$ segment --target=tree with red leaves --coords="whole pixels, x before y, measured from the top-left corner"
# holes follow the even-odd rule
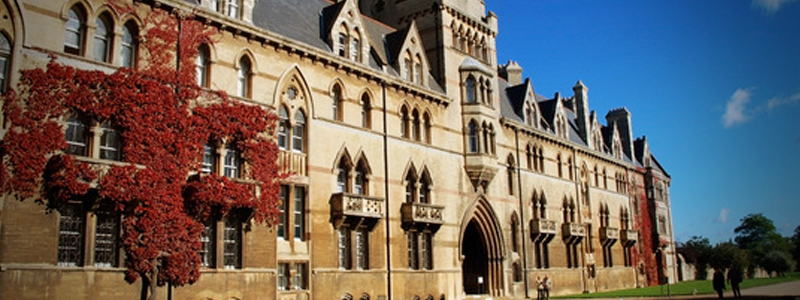
[[[201,43],[212,43],[211,38],[216,32],[190,17],[154,9],[143,18],[148,27],[143,33],[140,69],[122,68],[110,74],[95,70],[82,70],[60,64],[53,54],[45,69],[22,70],[18,88],[5,94],[3,106],[9,129],[0,143],[0,189],[22,200],[31,199],[56,210],[70,201],[87,201],[89,193],[113,205],[114,210],[123,215],[122,245],[125,252],[126,280],[131,283],[142,278],[142,298],[155,299],[156,287],[167,283],[178,286],[196,282],[200,275],[200,238],[204,222],[213,216],[222,216],[234,212],[244,212],[255,222],[273,224],[278,216],[278,197],[280,174],[276,164],[278,149],[273,140],[277,117],[260,106],[248,105],[229,99],[225,93],[204,90],[196,83],[195,70],[192,66]],[[101,164],[64,153],[67,148],[63,123],[73,113],[100,123],[112,123],[119,128],[124,145],[122,149],[123,164]],[[225,143],[233,147],[246,163],[244,180],[232,179],[216,174],[199,173],[206,143]],[[136,9],[107,1],[122,14],[137,14]]]

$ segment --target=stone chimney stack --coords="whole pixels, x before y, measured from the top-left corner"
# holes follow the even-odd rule
[[[577,117],[576,121],[579,135],[584,139],[588,145],[593,145],[591,139],[592,137],[590,133],[591,131],[589,120],[589,114],[590,114],[588,102],[588,88],[579,80],[573,88],[574,96],[574,104]]]
[[[499,75],[507,80],[511,86],[518,85],[522,83],[522,73],[523,69],[519,65],[517,62],[509,60],[507,64],[499,67]]]
[[[631,113],[624,107],[620,108],[613,109],[607,113],[606,120],[609,127],[614,123],[616,123],[619,133],[621,137],[623,150],[629,157],[633,158],[633,138],[631,122]]]

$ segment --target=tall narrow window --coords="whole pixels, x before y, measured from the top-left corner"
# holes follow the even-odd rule
[[[8,87],[8,81],[11,53],[12,48],[10,42],[8,38],[4,33],[0,33],[0,93],[4,93]]]
[[[412,169],[410,170],[409,170],[405,180],[406,190],[406,202],[408,203],[412,203],[416,202],[417,194],[416,183],[417,185],[417,180],[413,169]]]
[[[471,121],[468,126],[468,149],[470,153],[477,153],[479,149],[477,148],[479,147],[478,142],[478,124],[473,121]]]
[[[216,147],[214,147],[214,142],[209,142],[204,145],[203,161],[201,167],[201,173],[208,174],[215,173],[217,169]]]
[[[208,221],[204,223],[204,228],[200,238],[201,248],[199,254],[201,259],[201,263],[202,267],[210,268],[214,268],[216,264],[216,241],[217,237],[216,222],[212,221]]]
[[[58,253],[58,266],[80,266],[83,261],[84,237],[85,215],[80,204],[69,204],[60,209],[59,226]]]
[[[302,111],[298,111],[295,115],[293,128],[292,137],[293,150],[297,152],[304,152],[304,143],[305,129],[306,119],[305,115]]]
[[[279,196],[279,206],[280,216],[279,222],[277,225],[277,235],[279,239],[287,239],[288,221],[288,217],[286,214],[288,206],[289,194],[289,186],[285,185],[280,185]]]
[[[131,21],[126,23],[123,27],[123,34],[121,43],[120,62],[123,67],[133,68],[135,65],[138,45],[137,41],[138,35],[138,29],[135,23]]]
[[[230,17],[234,18],[238,18],[239,16],[239,1],[241,0],[227,0],[227,15]]]
[[[358,62],[360,57],[360,41],[357,36],[353,36],[350,40],[350,54],[349,52],[350,57],[349,58],[353,61],[354,61]]]
[[[348,192],[349,182],[350,177],[349,175],[350,169],[349,165],[343,156],[338,166],[337,173],[337,192]]]
[[[294,204],[293,208],[294,218],[294,238],[298,240],[305,240],[305,199],[306,195],[305,191],[305,187],[294,187]]]
[[[89,126],[87,121],[86,121],[77,114],[73,114],[67,119],[66,140],[68,145],[66,152],[70,154],[82,156],[88,156],[88,150],[89,134],[88,130]]]
[[[278,277],[277,282],[277,288],[282,291],[289,290],[289,281],[290,273],[289,264],[287,263],[278,263],[278,267],[277,274]]]
[[[476,103],[477,99],[476,94],[476,84],[475,79],[471,76],[467,78],[466,83],[466,89],[465,91],[466,95],[467,103]]]
[[[369,249],[368,244],[368,231],[364,227],[360,227],[355,230],[356,256],[356,268],[363,270],[369,269],[368,260]]]
[[[401,136],[405,138],[409,138],[410,134],[409,135],[410,127],[410,120],[408,110],[406,106],[405,105],[401,107]]]
[[[293,265],[294,269],[294,273],[292,279],[292,285],[294,290],[303,290],[307,289],[307,263],[294,263]]]
[[[239,178],[241,174],[240,173],[240,168],[241,160],[240,156],[238,152],[235,148],[233,142],[226,145],[225,151],[224,170],[224,176],[231,178]]]
[[[342,117],[341,110],[343,109],[342,104],[342,93],[341,88],[338,84],[333,87],[332,96],[332,116],[334,120],[342,121]]]
[[[287,109],[282,105],[279,110],[279,126],[277,135],[279,136],[277,141],[279,149],[284,150],[288,150],[289,126],[290,128],[288,113]]]
[[[196,72],[197,84],[201,87],[209,87],[210,56],[210,52],[208,46],[204,44],[199,47],[198,51],[198,55],[195,61],[196,65]]]
[[[429,204],[430,202],[430,178],[427,173],[428,172],[424,172],[420,180],[419,197],[419,202],[425,204]]]
[[[100,158],[105,159],[117,161],[121,161],[121,147],[122,145],[119,130],[118,130],[107,123],[103,123],[101,127],[102,132],[100,146]]]
[[[351,259],[352,255],[351,248],[350,232],[349,228],[345,226],[341,226],[337,231],[338,237],[338,251],[339,269],[351,269]]]
[[[220,12],[222,11],[221,7],[223,6],[221,5],[223,0],[210,0],[210,8],[215,11]]]
[[[411,132],[413,140],[418,141],[420,140],[420,119],[419,112],[415,108],[412,112],[412,128]]]
[[[412,66],[412,62],[409,57],[404,60],[404,71],[405,79],[409,81],[411,81],[413,76],[412,72],[413,72]]]
[[[362,95],[360,105],[361,103],[361,111],[362,127],[365,128],[371,128],[371,102],[369,97],[367,94],[363,94],[365,95]]]
[[[408,263],[409,269],[415,270],[419,269],[419,254],[418,250],[419,246],[418,244],[419,238],[419,233],[413,230],[407,231],[408,244],[407,242],[408,252]]]
[[[244,55],[239,61],[238,67],[237,80],[237,96],[245,98],[249,98],[250,97],[252,65],[250,59]]]
[[[95,243],[94,248],[94,263],[96,267],[116,267],[118,263],[118,248],[117,241],[119,240],[120,224],[120,217],[115,213],[111,207],[104,207],[104,209],[98,211],[96,214]]]
[[[367,176],[365,168],[362,163],[360,163],[356,168],[355,180],[354,185],[354,193],[361,195],[367,195],[367,190],[366,186],[367,184]]]
[[[414,66],[415,81],[416,84],[421,84],[423,83],[422,79],[423,77],[421,65],[418,61]],[[418,59],[419,61],[419,56]]]
[[[108,62],[110,57],[109,52],[110,52],[113,29],[113,26],[105,13],[96,19],[96,27],[94,35],[94,60],[102,62]]]
[[[224,230],[224,265],[225,269],[240,269],[241,267],[242,234],[242,224],[240,218],[229,216],[225,219]]]
[[[86,15],[82,7],[78,5],[74,5],[68,12],[68,19],[66,23],[65,39],[64,48],[64,52],[76,55],[83,55],[83,50],[85,31],[85,25]]]
[[[341,57],[345,57],[346,55],[347,40],[347,36],[346,34],[342,32],[343,33],[339,33],[338,40],[338,55]],[[345,30],[346,32],[346,28],[343,27],[343,28],[339,30]]]
[[[420,247],[420,251],[421,267],[427,270],[433,270],[433,253],[432,238],[433,234],[426,231],[422,233],[420,243],[421,243]]]
[[[508,158],[507,174],[508,194],[511,195],[515,195],[516,191],[515,190],[516,185],[515,182],[516,175],[515,177],[515,168],[516,170],[515,162],[512,156],[510,154]]]
[[[422,136],[422,141],[429,144],[431,143],[431,121],[430,117],[428,113],[424,113],[426,114],[423,114],[423,127],[422,132],[423,138]]]

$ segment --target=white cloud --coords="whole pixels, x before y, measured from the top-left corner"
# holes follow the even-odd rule
[[[780,106],[794,104],[800,102],[800,92],[789,97],[778,97],[770,99],[767,104],[767,110],[770,111]]]
[[[726,223],[728,219],[728,215],[730,212],[730,210],[726,208],[723,208],[720,212],[716,219],[717,222],[722,223]]]
[[[762,10],[767,15],[773,15],[778,11],[785,5],[795,0],[752,0],[751,5],[753,8]]]
[[[726,106],[726,110],[722,117],[722,121],[725,128],[729,128],[735,125],[746,122],[751,118],[745,112],[747,104],[750,101],[751,95],[750,89],[744,89],[738,88],[728,101]]]

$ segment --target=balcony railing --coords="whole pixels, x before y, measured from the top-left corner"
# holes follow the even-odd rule
[[[279,171],[283,173],[293,174],[300,176],[307,176],[306,169],[307,161],[305,153],[296,152],[287,150],[280,150],[277,163],[279,167]]]
[[[530,221],[530,226],[532,234],[537,234],[557,235],[557,226],[555,220],[541,219],[534,219]]]
[[[620,237],[620,231],[618,228],[610,227],[601,227],[600,230],[600,238],[603,240],[618,240]]]
[[[440,225],[443,223],[443,219],[442,212],[444,208],[443,206],[438,206],[429,204],[417,203],[403,203],[401,206],[402,222],[407,225],[413,225],[418,223]]]
[[[384,204],[385,202],[383,198],[371,197],[363,195],[350,194],[346,193],[337,193],[332,195],[331,202],[331,207],[334,218],[345,218],[354,217],[379,219],[383,217],[384,213]]]
[[[585,237],[586,233],[586,227],[582,224],[572,222],[574,223],[565,223],[562,225],[563,235],[566,237],[578,237],[580,238]]]
[[[634,230],[622,230],[621,235],[621,240],[626,244],[631,245],[635,244],[638,240],[638,231]]]

